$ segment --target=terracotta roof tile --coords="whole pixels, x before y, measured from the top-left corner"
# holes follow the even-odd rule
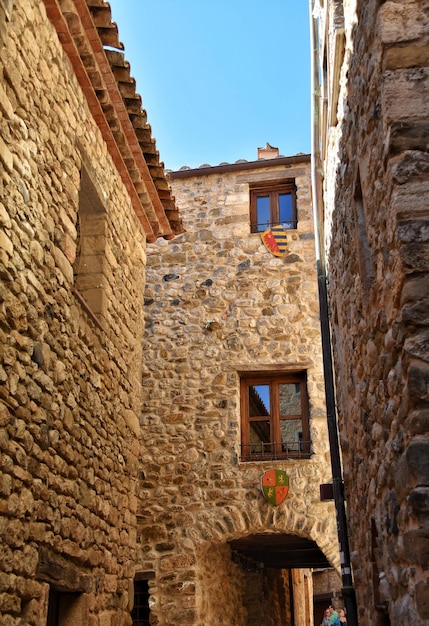
[[[104,50],[124,101],[143,153],[156,187],[164,180],[166,185],[163,189],[170,188],[165,178],[164,165],[160,160],[159,153],[156,149],[156,141],[152,138],[150,126],[147,122],[147,113],[142,107],[142,98],[136,91],[136,82],[130,72],[130,65],[123,54],[124,46],[119,40],[117,25],[111,21],[111,9],[109,3],[98,0],[86,0],[101,40],[104,46],[115,48],[115,50]]]
[[[77,76],[88,99],[94,117],[101,129],[131,196],[134,208],[145,229],[148,240],[161,236],[170,238],[184,230],[174,201],[150,126],[147,121],[147,113],[142,107],[142,97],[137,93],[135,80],[130,73],[130,66],[123,53],[124,47],[119,38],[117,25],[112,20],[110,4],[101,0],[69,0],[62,2],[55,0],[45,0],[48,15],[56,28],[63,46],[70,57]],[[95,94],[96,102],[91,95],[90,86]],[[112,134],[117,148],[111,141]],[[136,204],[138,197],[141,207]]]

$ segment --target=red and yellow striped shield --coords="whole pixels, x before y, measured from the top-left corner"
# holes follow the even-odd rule
[[[280,257],[284,256],[287,250],[287,234],[285,229],[281,226],[272,226],[271,228],[261,233],[261,238],[265,246],[269,252],[276,256]]]

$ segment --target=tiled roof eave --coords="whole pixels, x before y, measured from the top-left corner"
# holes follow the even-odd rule
[[[100,0],[44,0],[48,16],[55,27],[65,51],[68,55],[94,118],[101,131],[106,144],[130,196],[134,210],[143,227],[148,240],[152,241],[161,236],[169,239],[183,230],[180,219],[177,221],[177,213],[171,191],[165,198],[165,185],[169,187],[164,173],[158,169],[160,164],[156,163],[156,175],[161,177],[160,181],[152,175],[133,127],[132,120],[103,46],[108,45],[117,46],[120,50],[122,46],[118,40],[116,25],[111,22],[110,5]],[[96,13],[97,27],[92,16]],[[140,95],[136,94],[136,98],[141,103]],[[161,189],[164,195],[163,200],[160,193]],[[145,112],[141,111],[141,115],[145,116]]]

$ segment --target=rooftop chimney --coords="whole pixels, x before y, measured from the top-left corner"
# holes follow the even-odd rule
[[[258,148],[258,160],[261,159],[271,159],[275,158],[279,156],[279,150],[277,147],[273,147],[267,142],[264,148]]]

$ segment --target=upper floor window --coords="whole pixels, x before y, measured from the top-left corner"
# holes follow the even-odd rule
[[[259,184],[250,188],[250,212],[251,232],[254,233],[262,232],[274,225],[281,225],[287,229],[297,229],[296,188],[294,182],[287,182],[285,183],[269,183]]]
[[[256,374],[247,374],[241,377],[241,393],[242,459],[246,461],[257,460],[268,460],[290,458],[309,458],[310,454],[309,416],[306,376],[305,372],[273,374],[266,373]]]

